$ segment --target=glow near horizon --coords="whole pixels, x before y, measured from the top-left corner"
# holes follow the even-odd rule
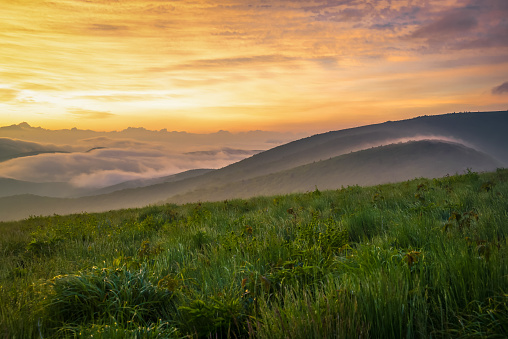
[[[0,125],[16,124],[22,121],[52,129],[74,127],[97,130],[120,130],[130,126],[196,132],[263,130],[298,131],[323,131],[429,114],[468,110],[504,110],[508,108],[508,90],[491,90],[508,81],[508,2],[502,0],[414,1],[343,1],[323,0],[307,1],[285,0],[247,2],[243,1],[153,1],[129,0],[120,2],[65,0],[44,1],[24,0],[4,3],[0,18]]]

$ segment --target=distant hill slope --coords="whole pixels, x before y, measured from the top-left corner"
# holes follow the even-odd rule
[[[507,167],[508,163],[508,135],[506,131],[508,124],[508,111],[496,112],[466,113],[419,117],[412,119],[365,126],[320,134],[288,143],[258,154],[231,165],[222,171],[213,174],[217,180],[243,179],[273,173],[316,161],[327,159],[343,154],[375,146],[390,144],[400,140],[415,139],[439,139],[459,142],[490,155]]]
[[[32,142],[23,141],[0,137],[0,162],[20,157],[24,157],[47,153],[66,153],[66,151],[59,148],[55,146],[47,146]]]
[[[194,201],[219,200],[260,195],[279,194],[301,191],[313,190],[316,186],[320,189],[331,189],[353,184],[370,185],[409,179],[416,177],[437,177],[447,174],[461,173],[467,168],[478,171],[493,170],[500,165],[500,162],[483,153],[459,144],[436,141],[417,141],[378,147],[360,151],[297,167],[292,169],[257,177],[223,182],[214,181],[212,175],[225,169],[218,170],[193,178],[140,188],[124,190],[102,195],[72,199],[61,199],[40,197],[32,195],[23,195],[4,198],[0,198],[0,220],[8,220],[24,218],[30,215],[41,215],[77,213],[86,211],[94,212],[133,207],[139,207],[164,201],[180,203]],[[203,183],[196,187],[196,182]]]
[[[316,189],[334,189],[349,185],[373,185],[408,180],[417,177],[439,177],[449,174],[463,173],[468,169],[476,171],[491,171],[501,166],[500,162],[486,154],[464,146],[460,144],[430,140],[424,140],[383,146],[351,153],[301,166],[292,169],[227,184],[221,187],[199,189],[170,198],[166,201],[180,203],[196,201],[212,201],[235,198],[244,198],[256,195],[270,195],[310,191]]]
[[[195,169],[167,176],[157,178],[145,179],[141,179],[128,181],[118,184],[106,187],[93,191],[93,195],[106,194],[127,189],[133,189],[138,188],[179,181],[196,177],[214,171],[214,169]]]
[[[174,182],[199,176],[214,170],[211,169],[195,169],[172,175],[158,178],[133,180],[128,181],[98,189],[94,188],[76,187],[68,183],[62,182],[48,182],[40,183],[24,181],[13,179],[0,177],[0,197],[6,197],[16,195],[28,194],[58,198],[74,198],[86,196],[101,195],[123,190],[150,186],[167,182]]]
[[[0,197],[24,194],[31,194],[55,197],[66,197],[83,194],[85,190],[78,189],[67,183],[61,182],[38,183],[30,182],[7,178],[0,178]]]

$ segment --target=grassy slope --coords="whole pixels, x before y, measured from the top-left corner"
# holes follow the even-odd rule
[[[137,338],[164,337],[225,337],[290,338],[360,337],[506,337],[508,333],[508,241],[508,170],[493,173],[453,176],[435,180],[417,179],[402,183],[363,188],[355,186],[337,190],[178,206],[172,205],[90,214],[33,218],[20,222],[0,223],[0,336],[8,338],[51,337]]]

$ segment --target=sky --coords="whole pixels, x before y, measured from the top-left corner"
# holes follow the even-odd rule
[[[507,110],[508,103],[508,0],[381,0],[377,1],[335,0],[206,1],[200,0],[159,1],[153,0],[3,0],[0,16],[0,126],[26,122],[49,129],[77,128],[105,131],[123,130],[128,127],[143,127],[147,129],[207,133],[223,130],[235,132],[254,130],[305,132],[321,132],[418,116],[464,111]]]

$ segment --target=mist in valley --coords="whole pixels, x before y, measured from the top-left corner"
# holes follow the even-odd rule
[[[164,181],[173,175],[197,169],[214,169],[221,168],[279,144],[284,143],[300,138],[301,134],[255,131],[240,133],[231,133],[224,131],[208,134],[198,134],[181,132],[151,131],[141,128],[131,128],[118,132],[100,132],[76,129],[64,130],[49,130],[30,126],[27,122],[16,125],[0,127],[0,184],[2,188],[0,196],[7,196],[24,193],[55,197],[75,197],[104,191],[107,187],[113,188],[138,187]]]

